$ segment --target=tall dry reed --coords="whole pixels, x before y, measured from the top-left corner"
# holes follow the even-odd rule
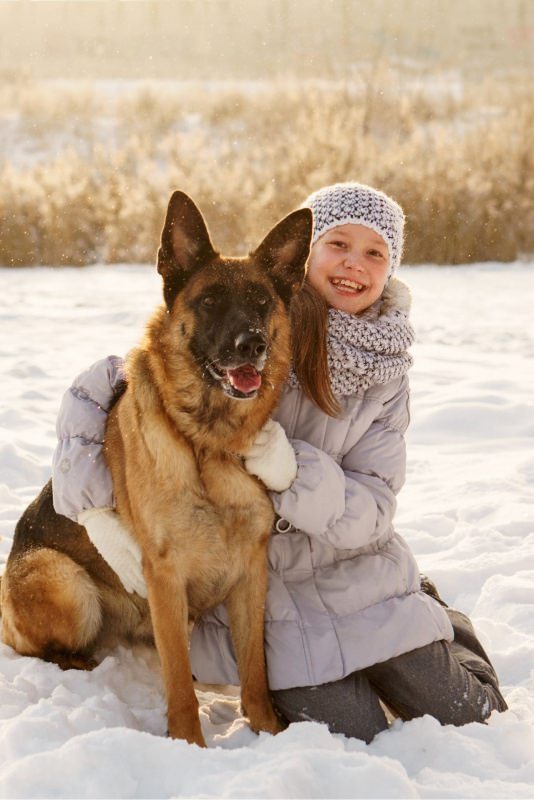
[[[372,184],[397,198],[408,217],[405,263],[464,263],[487,260],[506,261],[534,251],[534,150],[530,144],[534,125],[534,98],[528,85],[489,80],[477,87],[457,85],[437,91],[435,82],[382,65],[343,83],[182,84],[148,85],[117,94],[100,85],[41,86],[28,80],[0,82],[0,129],[6,130],[6,156],[0,166],[0,264],[8,265],[153,262],[168,194],[177,187],[189,193],[205,212],[216,245],[226,252],[245,253],[275,220],[300,204],[308,192],[330,182],[353,179]]]

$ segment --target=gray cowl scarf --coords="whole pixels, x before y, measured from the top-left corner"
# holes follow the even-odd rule
[[[332,309],[328,311],[327,348],[332,389],[336,397],[350,396],[363,391],[376,384],[383,384],[406,373],[414,361],[407,350],[413,343],[415,335],[409,319],[411,296],[408,287],[397,278],[391,278],[381,296],[370,308],[358,315]],[[291,387],[299,388],[297,375],[291,370],[288,382]]]

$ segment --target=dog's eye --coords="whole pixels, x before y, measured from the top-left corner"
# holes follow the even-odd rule
[[[268,303],[267,298],[263,296],[264,297],[259,297],[257,301],[259,305],[264,306]]]
[[[215,298],[212,296],[208,295],[204,297],[203,297],[201,301],[202,306],[208,308],[212,308],[215,304]]]

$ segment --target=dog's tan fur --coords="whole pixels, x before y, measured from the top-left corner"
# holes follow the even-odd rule
[[[300,285],[311,232],[311,215],[297,211],[298,235],[286,242],[270,235],[254,255],[244,259],[224,259],[213,252],[199,267],[194,232],[198,220],[185,224],[183,218],[191,215],[188,197],[172,196],[157,265],[164,281],[167,304],[154,313],[141,346],[132,353],[127,364],[127,389],[110,414],[105,439],[105,453],[112,475],[117,510],[141,546],[149,603],[126,592],[114,574],[96,552],[82,528],[52,512],[48,486],[21,519],[2,585],[3,640],[22,654],[42,656],[65,667],[91,668],[91,653],[110,633],[136,637],[149,635],[151,619],[155,641],[161,659],[168,705],[169,735],[204,746],[188,655],[188,620],[225,601],[241,679],[242,702],[253,730],[279,731],[279,724],[268,695],[263,644],[263,623],[266,586],[266,549],[273,518],[272,506],[262,484],[245,471],[242,457],[275,406],[287,373],[290,354],[288,304],[274,287],[283,279],[287,295]],[[206,382],[188,346],[196,326],[195,303],[207,285],[217,279],[231,280],[232,292],[247,292],[251,280],[263,287],[275,304],[266,331],[270,350],[256,398],[238,401]]]

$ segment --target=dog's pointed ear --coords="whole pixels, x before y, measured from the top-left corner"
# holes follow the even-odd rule
[[[291,213],[279,222],[268,234],[252,255],[255,259],[259,260],[270,276],[277,291],[285,303],[289,304],[294,294],[299,291],[302,286],[305,276],[305,267],[310,248],[313,225],[313,217],[310,208],[302,208]]]
[[[183,192],[175,191],[170,199],[158,253],[157,268],[163,279],[163,288],[166,305],[170,311],[177,293],[181,290],[191,275],[199,265],[208,262],[216,257],[203,216],[193,201]]]

